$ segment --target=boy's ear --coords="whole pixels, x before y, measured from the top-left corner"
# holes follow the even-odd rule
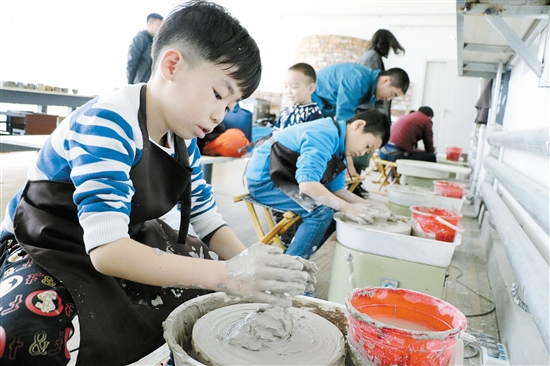
[[[353,126],[355,130],[361,130],[361,132],[366,124],[366,121],[362,119],[358,119],[353,122]]]
[[[165,51],[161,58],[159,63],[159,67],[162,77],[166,80],[173,80],[176,72],[177,67],[181,68],[185,64],[185,60],[182,54],[178,51],[174,49],[170,49]]]
[[[377,84],[380,85],[387,85],[385,84],[391,85],[391,77],[387,75],[383,75],[378,78],[378,80]]]
[[[316,83],[313,82],[309,84],[308,90],[310,94],[313,94],[314,90],[315,92],[316,87]]]

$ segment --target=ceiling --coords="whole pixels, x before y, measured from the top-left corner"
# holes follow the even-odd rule
[[[494,78],[501,62],[503,70],[510,69],[521,58],[536,75],[541,77],[543,70],[543,64],[539,58],[538,53],[530,46],[543,30],[548,29],[548,21],[550,13],[550,1],[544,0],[517,1],[513,0],[457,0],[457,44],[458,72],[460,76],[475,76],[489,78]],[[548,39],[547,35],[541,39]]]

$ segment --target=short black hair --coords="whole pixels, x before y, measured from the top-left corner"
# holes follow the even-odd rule
[[[311,65],[306,63],[301,62],[292,66],[287,70],[291,71],[290,70],[298,71],[310,78],[312,83],[316,83],[316,73],[314,69]]]
[[[389,117],[385,114],[375,109],[369,109],[369,110],[361,112],[357,114],[347,121],[348,125],[358,119],[365,120],[366,124],[363,128],[363,133],[370,133],[376,136],[381,138],[382,142],[381,147],[387,144],[389,140],[390,136],[391,123]]]
[[[402,90],[403,94],[407,92],[410,82],[408,75],[405,71],[399,68],[392,68],[385,71],[380,72],[379,76],[390,76],[391,81],[391,85],[398,88]]]
[[[152,20],[160,20],[162,21],[164,19],[160,14],[156,13],[152,13],[147,16],[147,22],[151,21]]]
[[[243,94],[243,99],[247,98],[255,91],[259,84],[262,72],[260,53],[256,43],[245,28],[222,6],[206,1],[201,0],[197,1],[189,1],[176,6],[162,23],[152,45],[153,72],[155,70],[158,60],[164,51],[173,47],[182,53],[191,67],[202,61],[210,62],[216,65],[223,65],[232,70],[229,74],[237,83]]]
[[[371,45],[368,47],[374,49],[376,53],[383,57],[387,57],[389,53],[390,49],[392,49],[396,55],[401,52],[405,53],[405,49],[401,46],[394,35],[389,31],[385,29],[378,29],[374,34],[371,40]]]
[[[423,106],[418,109],[418,112],[421,112],[430,118],[434,116],[434,112],[433,112],[432,108],[431,108],[427,106]]]

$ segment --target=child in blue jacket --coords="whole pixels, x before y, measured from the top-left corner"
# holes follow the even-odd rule
[[[347,121],[336,122],[331,118],[325,118],[303,124],[294,125],[281,131],[255,150],[247,167],[246,174],[250,196],[263,204],[285,211],[290,210],[299,215],[303,220],[287,250],[287,254],[309,258],[319,246],[324,234],[331,222],[334,211],[341,211],[353,216],[363,216],[356,204],[367,202],[346,189],[346,157],[360,156],[386,144],[390,135],[390,123],[388,117],[376,110],[370,110],[356,115]]]

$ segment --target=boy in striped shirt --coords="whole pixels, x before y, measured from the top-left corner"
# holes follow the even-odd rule
[[[281,253],[275,248],[256,244],[246,249],[216,211],[210,188],[203,180],[195,139],[209,133],[240,100],[251,95],[259,84],[261,69],[259,49],[247,31],[222,7],[206,1],[191,1],[175,7],[162,24],[154,40],[152,77],[147,84],[128,85],[91,101],[68,116],[51,135],[29,170],[27,185],[8,203],[6,220],[2,224],[1,242],[0,365],[66,365],[70,359],[67,341],[74,331],[72,320],[78,313],[81,332],[78,363],[88,365],[123,365],[137,361],[164,344],[162,323],[171,311],[187,300],[216,290],[255,301],[290,306],[292,301],[285,296],[304,293],[314,280],[304,267],[304,261]],[[180,207],[181,219],[178,231],[158,219],[176,205]],[[190,223],[198,237],[186,235]],[[207,260],[219,258],[227,261]]]

